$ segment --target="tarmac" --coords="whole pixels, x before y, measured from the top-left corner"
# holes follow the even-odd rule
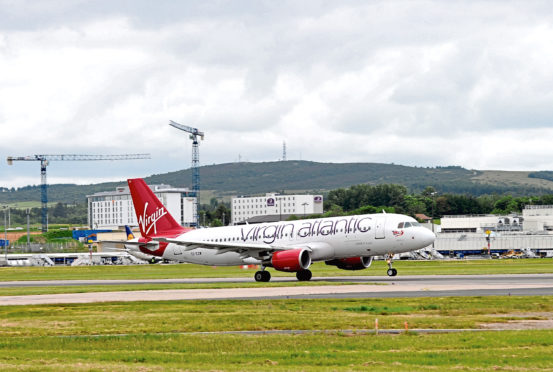
[[[212,289],[173,289],[54,294],[13,296],[0,296],[0,305],[26,305],[140,301],[199,300],[237,300],[334,298],[418,297],[517,295],[553,295],[553,274],[514,274],[512,275],[437,275],[389,277],[375,276],[316,277],[312,279],[313,285],[305,286],[265,287],[263,283],[258,283],[260,287]],[[166,284],[241,283],[253,282],[252,278],[189,278],[185,279],[108,280],[27,281],[1,282],[0,287],[8,287],[90,285],[153,284]],[[317,281],[359,283],[339,285],[316,285]],[[296,278],[282,277],[274,277],[271,282],[293,282]]]

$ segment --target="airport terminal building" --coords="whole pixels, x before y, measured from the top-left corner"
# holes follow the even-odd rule
[[[516,214],[512,214],[503,216],[495,215],[459,215],[443,216],[441,220],[441,233],[483,233],[487,230],[497,232],[525,232],[525,233],[553,231],[553,205],[527,205],[522,211],[522,216]]]
[[[128,186],[123,187],[117,187],[114,191],[102,192],[87,196],[88,204],[88,224],[91,229],[116,229],[128,225],[132,227],[138,224],[132,200]],[[155,194],[165,206],[170,214],[183,226],[189,226],[195,222],[195,202],[196,200],[195,193],[186,188],[174,188],[168,185],[150,185],[150,187]]]
[[[539,253],[553,256],[553,205],[527,205],[522,211],[522,215],[512,214],[503,216],[495,215],[465,215],[445,216],[441,219],[441,223],[434,246],[439,253],[450,256],[462,254],[466,255],[486,253],[503,253],[514,250],[524,252],[529,255]]]
[[[285,219],[290,215],[297,215],[301,216],[306,215],[323,213],[323,199],[322,195],[284,195],[273,193],[268,193],[263,196],[241,196],[233,198],[231,203],[232,219],[232,224],[235,225],[249,220],[255,217],[264,216],[272,216],[277,220],[281,220]]]

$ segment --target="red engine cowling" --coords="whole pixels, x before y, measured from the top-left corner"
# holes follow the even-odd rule
[[[279,251],[274,253],[271,260],[271,264],[276,270],[288,272],[296,272],[307,269],[311,263],[311,257],[307,249],[294,249],[296,250]]]
[[[368,257],[355,257],[343,259],[336,259],[324,262],[328,265],[332,265],[344,270],[361,270],[369,267],[372,263],[373,257],[372,256]]]

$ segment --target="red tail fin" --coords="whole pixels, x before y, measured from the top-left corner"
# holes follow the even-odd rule
[[[140,230],[143,237],[164,236],[175,236],[183,233],[188,230],[177,223],[173,217],[169,213],[165,207],[146,184],[143,179],[138,178],[136,179],[128,179],[128,183],[134,206]]]

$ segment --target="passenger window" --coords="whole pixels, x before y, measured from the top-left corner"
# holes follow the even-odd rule
[[[398,228],[403,228],[404,224],[405,223],[401,222],[398,224]]]
[[[409,222],[405,222],[404,227],[405,228],[411,227],[411,223]]]

